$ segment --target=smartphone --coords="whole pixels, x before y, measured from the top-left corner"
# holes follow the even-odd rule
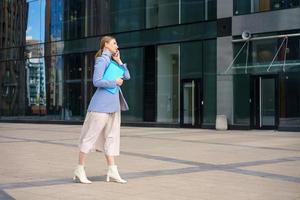
[[[119,50],[117,50],[116,53],[113,54],[114,58],[116,56],[118,56],[119,52]]]

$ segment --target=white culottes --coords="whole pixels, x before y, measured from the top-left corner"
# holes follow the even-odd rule
[[[79,148],[81,152],[88,153],[94,151],[101,151],[105,153],[105,155],[112,156],[118,156],[120,153],[120,126],[121,120],[120,111],[118,112],[110,113],[88,112],[85,119],[82,129],[81,134],[79,141]]]

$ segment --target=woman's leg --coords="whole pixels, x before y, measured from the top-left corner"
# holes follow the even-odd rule
[[[110,178],[113,178],[116,182],[121,183],[126,183],[127,181],[121,178],[118,172],[117,166],[115,164],[115,156],[119,156],[120,146],[120,112],[113,113],[115,114],[110,115],[110,119],[104,132],[105,134],[105,142],[104,146],[105,152],[105,156],[108,167],[107,177],[107,181],[110,181]]]
[[[87,179],[86,174],[84,168],[88,152],[95,146],[98,137],[101,132],[105,126],[107,118],[108,118],[106,114],[102,113],[92,113],[88,112],[85,121],[83,125],[81,134],[79,142],[79,156],[78,165],[74,172],[74,177],[73,179],[77,181],[78,180],[82,183],[90,183],[92,182]]]
[[[86,158],[87,158],[87,154],[83,152],[80,151],[79,154],[79,159],[78,164],[81,165],[85,166]]]
[[[127,181],[121,178],[118,171],[117,166],[116,164],[115,166],[115,163],[114,156],[105,155],[105,157],[107,162],[108,168],[107,177],[106,181],[109,182],[111,177],[112,179],[113,177],[114,181],[115,181],[119,183],[126,183]]]
[[[115,163],[114,156],[105,155],[106,160],[107,164],[107,166],[115,165]]]
[[[74,172],[74,176],[73,179],[74,181],[88,184],[92,183],[91,181],[87,179],[86,174],[84,168],[87,155],[88,154],[80,151],[79,154],[79,158],[78,165]]]

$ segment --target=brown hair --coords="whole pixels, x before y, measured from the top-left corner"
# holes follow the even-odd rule
[[[96,54],[95,53],[95,58],[100,57],[102,54],[105,44],[106,43],[110,42],[112,39],[116,39],[114,37],[110,36],[103,36],[101,39],[100,44],[100,48]]]

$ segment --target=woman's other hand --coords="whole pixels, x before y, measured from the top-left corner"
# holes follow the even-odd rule
[[[117,85],[120,86],[123,84],[123,79],[122,78],[118,78],[116,81]]]

